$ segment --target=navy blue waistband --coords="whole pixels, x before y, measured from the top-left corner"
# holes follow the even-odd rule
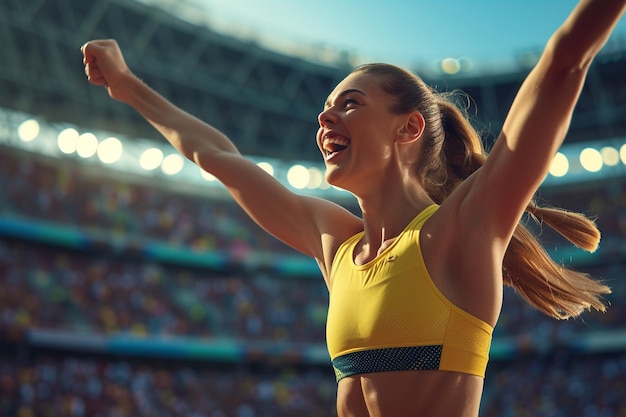
[[[343,378],[349,376],[366,373],[390,371],[411,370],[435,370],[439,369],[442,350],[442,345],[388,348],[375,349],[353,352],[335,358],[332,362],[335,372],[337,382]]]

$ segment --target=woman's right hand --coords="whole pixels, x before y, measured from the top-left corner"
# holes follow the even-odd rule
[[[93,40],[86,43],[80,48],[83,55],[83,62],[85,66],[85,73],[90,83],[97,86],[104,86],[111,97],[117,100],[124,101],[124,92],[126,89],[122,87],[124,78],[133,77],[133,76],[126,63],[118,44],[115,40],[110,39],[108,40]]]

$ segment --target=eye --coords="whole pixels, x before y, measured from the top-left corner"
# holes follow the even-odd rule
[[[343,105],[344,108],[351,108],[358,104],[357,100],[349,97],[344,100]]]

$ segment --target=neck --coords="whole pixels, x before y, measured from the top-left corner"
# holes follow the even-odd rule
[[[425,208],[433,203],[419,183],[415,181],[410,187],[400,183],[396,186],[391,185],[383,187],[379,187],[373,192],[367,195],[357,197],[363,217],[365,235],[361,243],[370,247],[371,252],[378,252],[387,242],[396,238],[413,218]]]

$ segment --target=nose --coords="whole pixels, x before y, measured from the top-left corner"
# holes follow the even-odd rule
[[[318,122],[321,128],[322,127],[327,127],[332,124],[336,122],[336,116],[330,107],[321,112],[318,116]]]

